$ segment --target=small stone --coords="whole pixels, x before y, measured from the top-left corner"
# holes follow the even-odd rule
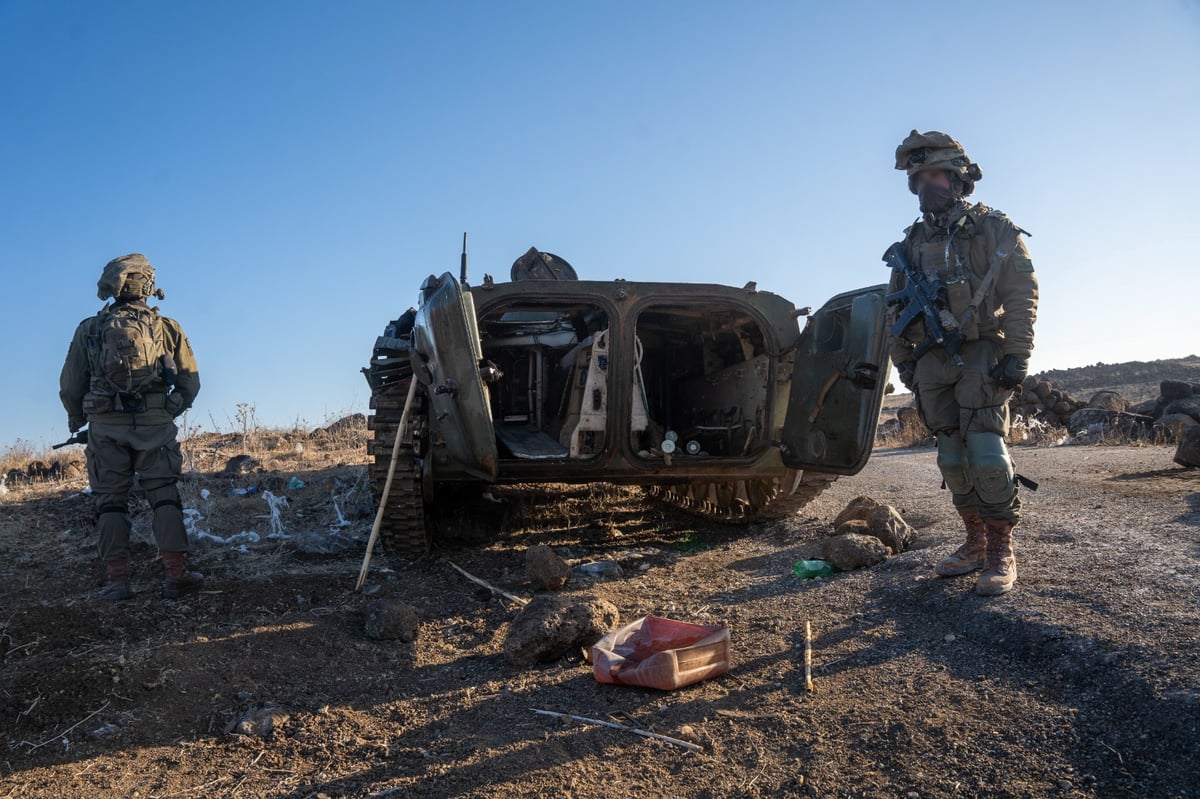
[[[623,578],[623,571],[620,565],[614,561],[596,561],[577,565],[570,573],[573,577],[603,580],[615,580]]]
[[[875,509],[879,507],[879,503],[870,497],[860,496],[852,500],[838,516],[833,520],[833,526],[835,530],[847,522],[856,519],[865,521]]]
[[[571,597],[543,594],[537,596],[519,612],[511,624],[504,645],[504,653],[507,660],[514,665],[524,666],[555,660],[568,652],[581,647],[589,647],[615,626],[619,618],[619,611],[611,602],[591,596]]]
[[[290,714],[285,710],[275,705],[265,705],[261,707],[250,709],[240,718],[234,721],[227,730],[233,734],[265,738],[271,736],[273,732],[284,724],[290,719]]]
[[[851,533],[863,535],[870,535],[870,527],[867,521],[863,519],[850,519],[836,528],[836,534],[847,534]]]
[[[948,634],[944,636],[944,641],[948,643],[953,642],[957,639],[956,635],[952,634]]]
[[[854,534],[845,534],[824,539],[822,543],[822,554],[824,559],[843,571],[874,565],[886,559],[889,554],[888,546],[874,536]]]
[[[916,536],[915,530],[910,526],[892,506],[882,505],[875,509],[867,519],[868,533],[882,541],[891,550],[891,554],[898,554],[908,549],[915,540]]]
[[[381,599],[373,602],[368,606],[365,627],[367,637],[376,640],[392,640],[397,639],[403,642],[411,642],[416,638],[419,624],[419,613],[414,607],[400,601],[388,599]]]
[[[1065,790],[1072,790],[1074,786],[1072,782],[1065,779],[1063,779],[1058,781],[1057,785],[1060,789]]]
[[[548,546],[533,546],[526,550],[526,574],[531,583],[538,589],[555,590],[562,588],[566,583],[571,575],[571,570],[568,564]]]

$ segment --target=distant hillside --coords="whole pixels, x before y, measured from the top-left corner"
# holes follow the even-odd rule
[[[1168,379],[1200,384],[1200,356],[1192,355],[1182,358],[1143,362],[1137,361],[1114,364],[1099,363],[1092,365],[1068,369],[1050,370],[1038,374],[1039,378],[1048,380],[1062,387],[1069,393],[1085,400],[1093,393],[1100,390],[1115,390],[1132,402],[1136,402],[1157,397],[1159,393],[1159,382]]]

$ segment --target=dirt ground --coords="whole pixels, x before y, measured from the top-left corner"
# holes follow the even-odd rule
[[[204,511],[209,531],[227,538],[254,523],[260,541],[209,545],[193,558],[210,579],[206,592],[174,602],[159,599],[153,546],[137,547],[134,601],[98,604],[91,503],[80,479],[13,490],[0,499],[0,736],[0,797],[250,797],[515,796],[1130,797],[1200,796],[1200,471],[1174,469],[1169,447],[1017,448],[1020,471],[1042,484],[1026,501],[1018,539],[1019,589],[989,600],[971,593],[972,578],[935,579],[931,565],[955,546],[960,533],[929,450],[878,451],[861,475],[841,480],[794,520],[738,530],[707,525],[644,500],[636,491],[599,486],[559,489],[547,500],[526,489],[503,492],[514,510],[499,541],[448,549],[417,561],[376,557],[368,597],[352,592],[363,545],[325,556],[298,552],[296,533],[322,534],[347,514],[342,536],[364,536],[370,521],[355,463],[310,463],[256,479],[291,499],[272,540],[262,493],[228,498],[227,489],[248,483],[205,472],[184,488],[189,505]],[[548,543],[573,560],[616,559],[626,576],[616,581],[568,584],[567,593],[592,593],[614,602],[628,621],[649,613],[731,627],[735,667],[723,677],[671,693],[597,684],[578,656],[528,670],[510,666],[501,655],[506,629],[517,609],[455,574],[445,560],[525,597],[523,549]],[[791,576],[793,563],[813,554],[835,513],[859,493],[896,505],[919,530],[918,546],[873,568],[810,582]],[[422,621],[416,642],[371,641],[363,633],[365,605],[382,596],[400,597],[421,609]],[[615,730],[536,715],[533,707],[616,721],[699,743],[698,753]],[[247,709],[278,705],[277,729],[265,739],[225,732]],[[805,620],[814,626],[815,694],[805,693],[802,651]],[[292,473],[306,485],[288,490]]]

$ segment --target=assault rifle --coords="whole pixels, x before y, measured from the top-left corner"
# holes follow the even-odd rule
[[[86,445],[88,441],[88,431],[86,428],[77,432],[65,441],[52,446],[52,449],[57,449],[74,444],[82,444]]]
[[[943,316],[950,316],[947,287],[944,281],[930,278],[910,264],[904,255],[902,242],[896,242],[885,253],[883,259],[891,268],[901,270],[905,277],[905,286],[900,290],[886,295],[885,301],[888,306],[902,305],[889,335],[899,338],[913,321],[919,317],[923,319],[928,337],[914,348],[913,359],[918,359],[935,346],[941,346],[959,367],[965,366],[960,354],[965,339],[957,325],[950,328],[943,322]]]

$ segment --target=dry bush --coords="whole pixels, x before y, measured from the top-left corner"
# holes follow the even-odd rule
[[[40,464],[44,467],[52,467],[57,461],[61,466],[61,479],[70,479],[86,473],[84,450],[82,446],[74,446],[60,450],[55,450],[45,447],[36,447],[29,442],[19,439],[0,452],[0,475],[6,475],[14,471],[26,474],[31,465]],[[13,488],[13,484],[8,484],[9,489]]]

